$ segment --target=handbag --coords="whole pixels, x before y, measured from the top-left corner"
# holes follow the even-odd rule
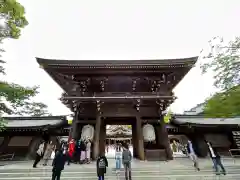
[[[54,159],[55,158],[55,154],[54,150],[51,154],[51,159]]]

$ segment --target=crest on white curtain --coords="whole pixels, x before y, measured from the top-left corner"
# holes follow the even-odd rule
[[[145,124],[147,125],[144,125],[142,129],[143,129],[143,135],[144,141],[148,142],[155,141],[156,139],[155,131],[153,125],[149,124]]]
[[[91,125],[86,125],[82,128],[82,132],[81,137],[83,139],[88,139],[93,140],[94,134],[94,127]]]

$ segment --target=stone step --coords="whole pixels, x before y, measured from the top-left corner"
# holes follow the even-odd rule
[[[239,178],[240,174],[234,174],[223,176],[224,175],[218,176],[217,176],[214,174],[199,174],[197,175],[193,174],[190,174],[186,175],[133,175],[132,178],[134,180],[142,179],[161,180],[194,180],[216,180],[239,180]],[[46,176],[38,177],[40,176],[22,177],[9,177],[5,176],[7,177],[0,177],[0,180],[49,180],[51,176]],[[97,179],[97,177],[92,175],[93,176],[88,176],[84,177],[80,176],[64,176],[64,174],[61,178],[61,179],[72,180],[77,180],[75,179],[82,180],[86,180]],[[123,177],[122,175],[117,178],[116,174],[111,176],[106,176],[105,180],[111,180],[124,179],[124,175]]]
[[[214,171],[210,169],[209,170],[199,171],[199,172],[195,170],[181,170],[161,171],[155,171],[151,170],[139,171],[132,171],[132,175],[135,176],[166,176],[177,175],[182,176],[191,174],[194,175],[198,176],[199,175],[205,174],[209,175],[214,174]],[[52,172],[51,171],[27,172],[18,172],[12,171],[10,172],[4,172],[0,173],[0,178],[9,177],[15,178],[20,177],[40,177],[51,176]],[[62,176],[65,177],[75,176],[82,177],[96,176],[96,172],[94,171],[91,172],[87,171],[69,171],[65,170],[62,172]],[[227,169],[227,174],[230,175],[239,174],[239,170],[237,169]],[[106,175],[108,176],[112,176],[116,175],[115,171],[108,169]],[[122,175],[124,175],[124,171],[123,170],[119,173]]]
[[[0,174],[10,172],[24,173],[27,172],[51,172],[52,170],[52,166],[45,166],[47,167],[40,166],[37,168],[33,168],[30,166],[22,166],[24,167],[18,166],[20,167],[5,167],[7,168],[2,167],[0,170]],[[161,167],[146,167],[132,168],[133,173],[134,172],[143,171],[157,171],[168,172],[169,170],[172,171],[184,171],[188,172],[195,171],[195,170],[192,165],[190,166],[174,167],[172,168],[171,166]],[[96,171],[96,167],[94,166],[91,167],[87,166],[78,165],[70,166],[72,165],[68,166],[65,166],[65,170],[63,171],[76,172],[80,171],[89,172],[94,172]],[[240,169],[240,165],[233,165],[229,166],[225,166],[226,170],[238,170]],[[210,166],[201,167],[200,165],[201,171],[208,171],[213,169],[213,167],[209,165]],[[114,166],[111,166],[107,169],[115,170]]]

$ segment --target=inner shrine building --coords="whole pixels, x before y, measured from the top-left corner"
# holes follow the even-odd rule
[[[93,148],[92,159],[96,158],[101,153],[105,153],[106,135],[106,125],[132,125],[132,140],[134,156],[142,160],[147,159],[172,159],[173,157],[168,137],[168,132],[165,124],[163,120],[163,113],[166,109],[176,98],[173,93],[173,89],[183,78],[195,64],[198,57],[190,57],[192,58],[172,59],[146,60],[105,60],[91,61],[54,60],[37,58],[37,61],[40,65],[64,91],[61,101],[74,112],[74,116],[71,131],[71,137],[76,139],[80,138],[87,124],[90,130],[88,137],[93,139]]]

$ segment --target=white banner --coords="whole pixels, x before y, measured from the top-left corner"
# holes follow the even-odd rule
[[[157,140],[156,139],[155,131],[153,126],[151,124],[147,124],[143,126],[143,135],[144,141],[149,142]]]
[[[91,125],[85,125],[82,130],[81,138],[84,139],[88,139],[93,140],[94,134],[94,127]]]

